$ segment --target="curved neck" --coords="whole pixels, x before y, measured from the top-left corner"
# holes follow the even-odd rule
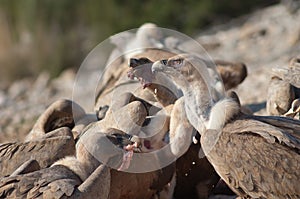
[[[213,103],[210,96],[210,91],[209,91],[206,83],[201,77],[197,76],[197,78],[194,78],[187,80],[186,79],[181,77],[179,78],[177,77],[175,81],[182,90],[184,99],[185,101],[185,109],[187,117],[189,121],[197,131],[201,134],[205,128],[207,123],[209,119],[209,113]]]
[[[80,164],[81,169],[81,173],[83,173],[86,179],[101,163],[85,148],[84,144],[79,142],[76,146],[76,157],[78,161]]]
[[[207,96],[203,95],[203,93],[200,95],[196,95],[191,91],[183,91],[184,95],[185,105],[185,109],[187,117],[189,121],[193,126],[200,134],[204,131],[206,127],[206,123],[208,122],[209,118],[209,112],[211,108],[211,104],[210,100],[207,99]]]

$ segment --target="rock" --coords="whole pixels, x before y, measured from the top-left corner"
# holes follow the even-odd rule
[[[284,5],[278,4],[257,11],[247,16],[243,16],[228,23],[221,26],[217,26],[207,30],[202,33],[196,38],[206,49],[209,55],[215,59],[223,59],[235,61],[243,61],[247,66],[248,72],[248,76],[242,84],[235,90],[240,97],[242,104],[248,104],[254,113],[265,116],[266,112],[265,106],[267,97],[268,83],[271,77],[270,71],[273,67],[287,65],[289,59],[299,54],[300,48],[300,26],[298,25],[300,20],[300,12],[296,12],[292,14],[288,11]]]

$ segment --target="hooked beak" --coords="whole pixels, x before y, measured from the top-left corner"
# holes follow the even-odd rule
[[[162,61],[157,61],[153,63],[151,70],[152,70],[152,73],[160,72],[164,72],[165,71],[169,68],[166,64],[167,64],[167,60],[160,60]]]

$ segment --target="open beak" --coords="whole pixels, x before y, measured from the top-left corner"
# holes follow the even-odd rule
[[[133,142],[136,148],[140,148],[141,146],[141,139],[137,136],[133,135],[130,137],[130,141]]]
[[[130,58],[129,63],[128,62],[129,67],[132,67],[133,68],[138,66],[142,64],[139,63],[139,60],[135,58]]]

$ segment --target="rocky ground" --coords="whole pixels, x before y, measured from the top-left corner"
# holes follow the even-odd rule
[[[257,114],[266,114],[265,110],[265,106],[269,81],[271,76],[271,68],[287,66],[291,57],[300,54],[300,9],[296,12],[292,13],[284,5],[277,5],[259,11],[247,16],[240,18],[222,26],[212,29],[213,34],[207,35],[207,32],[201,35],[198,39],[206,48],[210,55],[214,58],[236,61],[243,61],[247,66],[248,72],[248,76],[245,80],[236,90],[241,99],[241,104],[246,104]]]
[[[279,67],[286,66],[290,58],[300,53],[300,10],[291,10],[281,4],[260,10],[250,15],[239,18],[221,26],[213,27],[204,31],[196,38],[206,49],[213,59],[222,59],[230,61],[242,61],[248,66],[248,77],[236,90],[241,99],[242,104],[246,104],[250,108],[257,114],[266,114],[265,107],[268,85],[271,75],[270,70],[274,67]],[[64,98],[72,98],[72,91],[76,73],[70,69],[61,74],[57,79],[50,80],[48,74],[44,73],[40,74],[36,79],[26,79],[15,81],[10,87],[5,90],[0,90],[0,143],[11,141],[21,141],[29,131],[38,116],[44,111],[46,107],[57,99]],[[87,84],[94,84],[90,80]]]

